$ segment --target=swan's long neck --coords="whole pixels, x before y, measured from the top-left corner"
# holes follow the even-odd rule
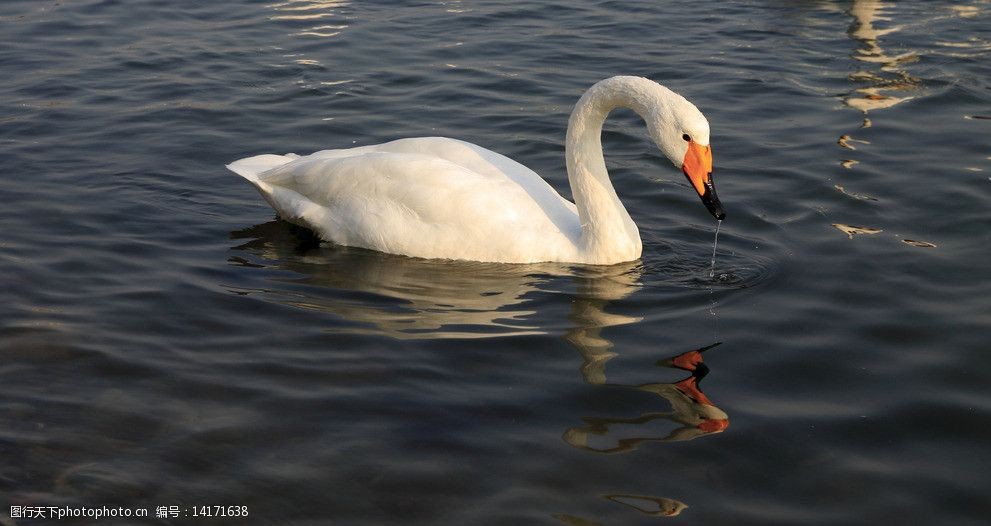
[[[614,77],[595,84],[579,100],[570,117],[566,142],[566,156],[569,181],[581,224],[581,250],[586,256],[587,262],[607,264],[640,258],[642,245],[638,229],[617,195],[606,170],[601,143],[602,126],[609,112],[619,107],[631,108],[647,121],[650,128],[666,113],[662,99],[670,91],[647,79],[636,77]]]

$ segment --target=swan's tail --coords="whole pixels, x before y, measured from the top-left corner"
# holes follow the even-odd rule
[[[264,154],[238,160],[226,165],[227,168],[248,180],[257,185],[260,182],[258,177],[261,173],[285,164],[300,157],[294,154],[279,155],[269,154]]]

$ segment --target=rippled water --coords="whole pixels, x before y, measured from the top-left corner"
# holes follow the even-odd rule
[[[991,162],[991,2],[952,1],[430,2],[261,1],[240,3],[6,0],[0,7],[0,161],[0,524],[47,522],[15,517],[9,506],[116,506],[151,509],[152,518],[121,523],[194,524],[651,524],[671,514],[690,524],[983,524],[991,510],[989,302],[988,258]],[[713,278],[708,277],[715,225],[679,173],[650,145],[633,112],[615,112],[602,138],[611,174],[645,241],[642,260],[614,267],[520,266],[419,260],[318,243],[309,233],[278,220],[251,187],[223,167],[242,156],[372,144],[406,136],[443,135],[469,140],[518,159],[570,196],[563,164],[564,133],[570,108],[587,86],[613,74],[638,74],[661,82],[696,102],[712,123],[717,186],[728,215],[721,228]],[[192,517],[193,506],[246,505],[250,519]],[[187,516],[154,518],[158,506],[176,506]]]

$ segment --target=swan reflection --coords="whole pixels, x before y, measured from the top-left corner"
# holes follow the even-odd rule
[[[624,494],[603,495],[604,499],[626,506],[651,517],[671,517],[679,515],[682,511],[688,508],[687,504],[671,498],[641,495]],[[552,516],[559,521],[569,526],[602,526],[601,523],[568,514],[557,514]]]
[[[702,360],[702,353],[718,345],[718,343],[706,347],[690,351],[659,361],[658,366],[674,368],[690,372],[689,376],[675,383],[655,383],[638,385],[604,384],[608,386],[639,390],[659,395],[669,403],[672,410],[667,412],[649,412],[633,418],[610,418],[584,417],[585,426],[569,428],[563,435],[563,440],[574,447],[589,451],[611,454],[628,452],[636,449],[644,442],[662,442],[685,441],[724,431],[729,425],[728,415],[720,409],[700,390],[699,383],[709,370]],[[617,439],[614,447],[595,447],[590,444],[590,438],[608,436],[611,427],[621,425],[639,425],[665,420],[679,425],[664,436],[641,436]]]
[[[687,504],[671,498],[641,495],[623,494],[615,494],[602,496],[607,500],[626,506],[651,517],[671,517],[679,515],[682,511],[688,508]],[[601,523],[568,514],[557,514],[552,517],[569,526],[602,526]]]
[[[331,314],[348,323],[332,328],[336,332],[345,332],[384,335],[399,339],[477,338],[548,333],[547,329],[536,323],[537,308],[531,305],[542,298],[536,293],[557,285],[561,278],[571,281],[577,292],[571,303],[571,319],[581,327],[569,331],[567,338],[582,342],[589,353],[605,352],[611,345],[607,340],[597,342],[595,334],[604,327],[635,322],[641,318],[606,314],[603,309],[609,302],[623,298],[640,288],[639,280],[642,270],[639,262],[601,267],[577,267],[561,264],[512,265],[461,261],[419,259],[345,247],[323,245],[309,232],[280,221],[272,221],[230,234],[233,239],[248,239],[232,249],[247,254],[228,258],[231,264],[292,272],[268,277],[272,285],[261,288],[230,288],[239,294],[259,294],[287,305]]]
[[[228,263],[257,269],[261,287],[227,287],[239,294],[258,295],[279,303],[329,314],[342,320],[327,330],[383,335],[398,339],[474,338],[563,331],[563,338],[574,346],[582,356],[581,374],[587,383],[607,386],[605,365],[614,354],[612,341],[602,336],[603,329],[641,321],[640,317],[608,312],[610,304],[638,292],[643,269],[639,262],[610,266],[573,266],[557,264],[513,265],[417,259],[352,248],[322,245],[309,231],[275,220],[230,234],[237,241]],[[672,412],[645,414],[633,419],[586,418],[586,425],[565,432],[565,441],[578,448],[605,453],[618,453],[635,449],[642,442],[684,440],[721,431],[728,425],[728,417],[699,390],[698,383],[708,371],[700,356],[707,347],[673,356],[658,365],[689,372],[689,377],[671,384],[659,383],[620,387],[658,394],[672,406]],[[607,435],[612,425],[645,423],[656,420],[673,422],[678,426],[665,437],[622,439],[615,448],[598,449],[589,445],[589,437]],[[598,496],[646,515],[659,517],[679,515],[688,505],[675,499],[628,493]],[[566,525],[597,524],[570,514],[553,516]],[[566,328],[541,326],[539,320],[567,318]],[[563,310],[556,318],[553,309]]]
[[[637,495],[606,495],[606,499],[628,506],[646,515],[658,517],[669,517],[678,515],[689,506],[678,500],[662,497],[647,496]]]
[[[609,273],[592,266],[593,273],[575,277],[577,288],[569,316],[572,326],[564,336],[581,354],[583,361],[580,371],[585,381],[591,384],[601,384],[605,382],[605,366],[608,361],[618,355],[610,350],[614,346],[611,341],[600,335],[603,328],[629,324],[641,321],[643,317],[609,313],[605,311],[609,303],[627,296],[640,287],[636,280],[640,275],[640,267],[629,268],[626,272]],[[621,265],[615,270],[624,270]]]

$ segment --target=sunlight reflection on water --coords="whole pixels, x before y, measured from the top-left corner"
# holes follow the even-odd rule
[[[309,25],[291,34],[295,36],[327,38],[336,37],[349,27],[347,23],[335,24],[324,23],[326,19],[340,17],[340,9],[350,6],[350,2],[330,0],[292,0],[268,6],[282,14],[270,16],[272,20],[291,22],[306,22],[317,21],[317,25]]]
[[[213,2],[72,2],[9,0],[3,4],[0,140],[6,175],[0,179],[0,453],[0,492],[15,505],[154,505],[248,503],[258,524],[646,524],[674,514],[694,524],[876,524],[906,517],[924,524],[980,524],[989,515],[986,476],[989,408],[987,226],[991,90],[987,0],[797,2],[785,0],[674,2],[247,2],[237,8]],[[610,173],[645,242],[642,261],[606,269],[565,266],[514,267],[416,260],[321,244],[278,220],[255,192],[222,168],[232,159],[263,152],[306,152],[412,136],[445,135],[473,141],[525,163],[569,196],[562,154],[568,112],[590,83],[618,72],[652,77],[694,100],[710,120],[721,195],[731,218],[720,227],[714,276],[709,279],[715,225],[631,114],[614,113],[603,136]],[[705,355],[706,378],[688,350],[724,341]]]

